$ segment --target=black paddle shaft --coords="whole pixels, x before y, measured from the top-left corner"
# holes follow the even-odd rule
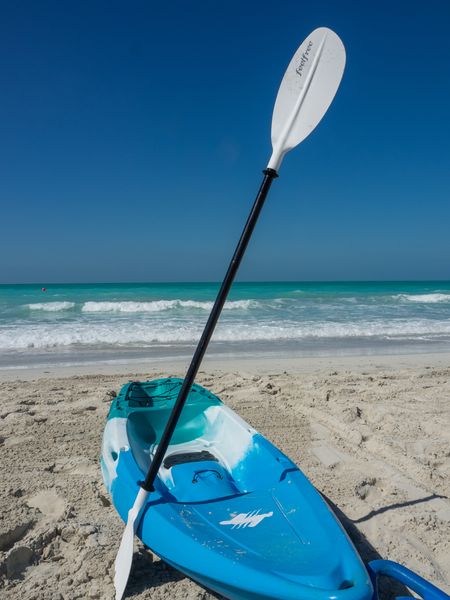
[[[140,485],[145,490],[150,492],[154,490],[154,481],[161,465],[189,393],[224,305],[230,289],[239,267],[273,180],[279,175],[274,169],[264,169],[264,178],[242,233],[209,317],[178,395],[177,399],[170,416],[145,479]]]

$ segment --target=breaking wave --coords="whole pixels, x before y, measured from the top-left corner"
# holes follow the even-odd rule
[[[412,295],[404,294],[400,294],[394,297],[411,302],[424,303],[439,303],[443,302],[448,303],[450,302],[450,294],[436,293],[432,293],[428,294],[418,294]]]
[[[35,311],[42,310],[40,311],[55,312],[69,310],[75,307],[75,302],[63,301],[58,302],[57,301],[53,302],[41,303],[36,303],[28,304],[27,306],[30,310]]]
[[[4,328],[0,330],[0,350],[24,350],[28,348],[51,348],[75,346],[102,346],[106,347],[135,345],[145,347],[156,345],[176,345],[182,343],[197,343],[203,328],[201,323],[187,322],[183,324],[169,321],[165,322],[121,322],[117,323],[109,322],[71,322],[52,324],[42,323],[14,328],[14,331]],[[450,337],[450,321],[433,321],[424,319],[400,321],[396,320],[360,323],[316,322],[286,322],[222,322],[213,336],[213,342],[252,342],[321,339],[347,339],[351,338],[368,339],[421,339]]]
[[[143,302],[133,301],[105,301],[101,302],[91,301],[85,302],[82,307],[82,312],[89,313],[115,312],[124,313],[154,313],[173,309],[182,308],[200,309],[201,310],[210,311],[213,306],[213,302],[209,301],[177,300],[159,300]],[[224,307],[225,310],[246,310],[259,307],[259,302],[252,300],[240,300],[236,301],[227,301]]]

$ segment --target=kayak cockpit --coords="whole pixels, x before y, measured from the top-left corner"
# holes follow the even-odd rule
[[[158,475],[159,481],[165,486],[172,497],[181,502],[192,502],[241,494],[270,487],[278,483],[287,470],[298,469],[293,463],[211,393],[199,386],[195,386],[187,401]],[[136,462],[143,474],[147,472],[180,387],[179,380],[164,380],[148,389],[149,384],[134,384],[128,394],[128,416],[126,426],[128,443]],[[266,469],[255,477],[255,466],[266,463]]]

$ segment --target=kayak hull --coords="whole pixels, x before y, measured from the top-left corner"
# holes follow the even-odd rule
[[[149,495],[137,532],[138,537],[161,558],[202,585],[233,600],[370,600],[373,594],[370,578],[360,558],[337,519],[321,496],[294,463],[207,390],[195,385],[155,482],[155,492]],[[153,382],[128,384],[113,402],[104,434],[101,463],[104,480],[116,509],[124,522],[139,490],[139,482],[144,478],[181,381],[170,378]]]

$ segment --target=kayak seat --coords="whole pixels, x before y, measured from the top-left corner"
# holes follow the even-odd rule
[[[176,465],[187,463],[207,461],[211,461],[218,462],[218,459],[214,455],[209,452],[205,450],[205,451],[190,452],[178,453],[174,453],[166,457],[165,458],[163,464],[166,469],[169,469]]]
[[[126,425],[128,438],[133,455],[139,467],[146,473],[150,464],[152,454],[161,437],[166,423],[170,415],[170,411],[154,409],[130,412]],[[189,407],[185,410],[172,438],[172,444],[181,446],[195,442],[203,433],[207,425],[207,421],[201,407]],[[169,469],[176,464],[204,461],[219,461],[215,456],[206,450],[200,449],[187,449],[183,452],[182,446],[179,452],[173,452],[165,457],[163,464],[164,468]]]

